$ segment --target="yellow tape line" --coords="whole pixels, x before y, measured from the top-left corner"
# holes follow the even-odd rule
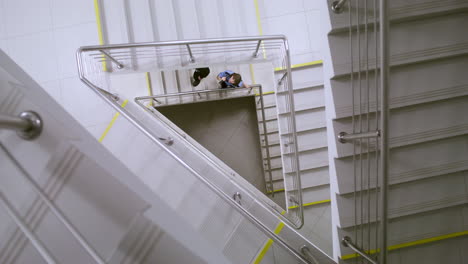
[[[117,112],[114,116],[109,124],[101,136],[98,141],[101,142],[102,142],[114,124],[118,117],[119,117],[120,113]],[[128,102],[128,100],[125,100],[121,105],[122,108],[125,107]]]
[[[263,35],[263,31],[261,23],[260,11],[258,3],[258,0],[254,0],[255,11],[256,15],[257,24],[258,32],[260,36]],[[266,59],[266,54],[263,42],[262,43],[261,45],[262,47],[263,58]]]
[[[386,249],[389,251],[420,245],[448,239],[463,236],[468,235],[468,231],[462,231],[464,232],[459,232],[430,238],[419,240],[414,241],[400,244],[390,246]],[[350,259],[358,257],[358,254],[350,254],[341,257],[342,260]],[[370,255],[373,254],[377,253],[380,251],[379,250],[374,250],[376,249],[367,251],[365,252]]]
[[[283,192],[286,190],[284,189],[280,189],[272,191],[275,193],[278,192]],[[272,193],[271,191],[269,192],[267,192],[267,194]]]
[[[323,64],[323,60],[316,60],[318,61],[307,62],[309,63],[296,64],[291,66],[292,69],[304,67],[314,66],[315,65],[319,65]],[[277,67],[273,70],[278,71],[285,70],[285,68],[281,67]]]
[[[100,45],[104,45],[104,39],[103,35],[101,18],[99,4],[99,0],[94,0],[94,6],[96,19],[98,34],[99,39],[99,43]],[[102,63],[103,65],[103,71],[107,71],[107,64],[105,59]]]
[[[153,96],[153,92],[151,80],[150,73],[148,72],[146,72],[146,79],[148,91],[149,96]],[[153,106],[153,101],[152,99],[149,103],[149,106]]]
[[[250,71],[252,84],[255,84],[255,82],[256,84],[254,71],[253,64],[251,64],[249,65]]]
[[[263,259],[265,255],[268,251],[273,243],[273,241],[272,239],[268,239],[267,241],[253,263],[254,264],[259,264]],[[274,233],[278,235],[282,230],[284,227],[284,223],[282,222],[280,222],[277,226],[274,231]]]
[[[320,204],[332,202],[331,201],[330,199],[327,200],[323,200],[309,203],[303,204],[303,208],[304,207]],[[292,206],[288,207],[288,209],[291,209],[298,208],[298,206]]]
[[[263,32],[261,22],[260,13],[259,9],[258,0],[254,0],[255,10],[257,22],[257,24],[259,35],[263,35]]]
[[[266,92],[262,93],[262,95],[267,95],[276,93],[273,91],[269,91],[271,92]],[[255,96],[259,96],[261,94],[258,93],[256,93]]]

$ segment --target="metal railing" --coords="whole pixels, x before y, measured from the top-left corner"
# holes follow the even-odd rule
[[[240,189],[243,195],[247,194],[262,207],[284,222],[288,226],[293,229],[301,228],[303,224],[302,192],[299,171],[299,165],[293,94],[289,53],[289,48],[287,40],[284,36],[261,36],[255,37],[196,40],[139,43],[81,47],[76,54],[79,76],[82,81],[148,137],[168,153],[220,197],[224,200],[272,239],[303,263],[308,263],[307,259],[295,249],[291,247],[250,212],[232,199],[232,195],[226,193],[210,179],[204,176],[191,165],[179,157],[173,146],[166,145],[161,139],[166,137],[159,135],[145,123],[138,120],[134,114],[119,105],[118,96],[112,92],[105,79],[105,75],[111,71],[130,71],[132,67],[126,67],[125,65],[132,62],[134,54],[138,59],[140,71],[147,71],[175,67],[181,68],[186,67],[195,68],[191,64],[194,60],[203,65],[209,65],[215,55],[217,60],[219,64],[219,53],[230,59],[225,61],[231,64],[247,62],[251,63],[255,60],[266,60],[278,64],[286,70],[288,76],[282,84],[276,87],[277,91],[287,91],[285,98],[287,126],[284,134],[280,138],[280,142],[287,142],[288,148],[282,149],[282,153],[294,153],[287,159],[290,169],[289,174],[294,174],[291,190],[286,190],[290,201],[294,201],[296,206],[292,209],[286,208],[287,212],[283,214],[248,190],[233,181],[230,182]],[[109,63],[104,63],[108,67],[103,69],[102,62],[117,61],[116,65],[122,64],[124,67],[116,69],[109,67]],[[262,58],[255,56],[262,42],[262,52],[270,52]],[[231,176],[218,169],[220,176],[224,175],[228,180]],[[173,134],[174,140],[178,140],[178,134]],[[101,55],[104,50],[108,55]],[[189,47],[181,50],[181,46]],[[155,61],[159,58],[163,61]],[[229,54],[236,54],[230,57]],[[110,61],[109,56],[113,57]]]
[[[187,96],[188,101],[183,102],[185,103],[216,100],[231,98],[236,98],[248,96],[254,96],[259,98],[256,104],[260,103],[260,117],[263,121],[266,119],[264,105],[263,91],[262,86],[258,84],[254,84],[248,88],[244,87],[215,89],[191,91],[177,93],[163,94],[151,96],[145,96],[137,97],[134,99],[136,103],[149,112],[156,118],[163,122],[154,112],[154,107],[165,106],[173,104],[179,104],[183,100],[182,96]],[[265,181],[265,188],[267,192],[274,194],[273,179],[271,168],[271,158],[269,148],[266,148],[266,156],[262,157],[267,161],[266,166],[266,170],[268,174],[268,185]],[[265,122],[261,122],[263,130],[263,140],[268,147],[269,143],[267,134],[268,130]],[[198,149],[196,145],[190,144],[193,148],[197,149],[200,155],[204,156],[206,159],[211,160],[209,156],[205,155],[204,150]],[[175,133],[179,133],[179,131],[174,129],[170,126],[166,126]],[[154,102],[147,104],[144,103],[149,100]],[[169,101],[172,96],[175,100],[173,102]],[[222,168],[219,168],[226,173],[230,173]],[[218,162],[212,161],[213,165]],[[218,95],[223,95],[222,98]]]
[[[349,237],[344,237],[342,241],[343,245],[350,248],[371,263],[387,264],[387,258],[388,178],[389,151],[388,146],[388,90],[389,62],[388,31],[387,0],[373,0],[373,6],[368,5],[368,1],[364,1],[364,5],[358,1],[339,0],[332,3],[331,8],[335,13],[343,13],[346,1],[349,18],[348,30],[349,34],[350,78],[352,94],[352,132],[340,132],[336,139],[341,143],[349,143],[353,144],[354,209],[354,221],[353,240]],[[374,74],[375,89],[374,93],[375,109],[370,108],[371,103],[370,88],[370,74]],[[372,72],[369,68],[370,55],[375,57],[375,68]],[[370,31],[369,25],[373,31],[374,46],[369,48]],[[372,165],[376,169],[373,173],[375,186],[371,187],[371,169]],[[371,223],[374,223],[375,237],[371,238],[372,228]],[[375,252],[374,259],[367,255],[366,252]],[[373,19],[369,19],[369,10],[373,10]],[[371,209],[371,199],[375,200],[375,208]],[[370,217],[373,210],[375,215]],[[367,187],[363,183],[367,181]],[[373,148],[371,142],[375,143]],[[371,160],[375,164],[371,165]],[[372,246],[376,250],[371,250]]]

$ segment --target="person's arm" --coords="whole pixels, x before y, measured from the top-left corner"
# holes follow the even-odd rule
[[[222,72],[218,74],[216,78],[218,81],[222,81],[220,80],[226,81],[226,77],[224,76],[225,77],[221,77],[225,74],[222,74],[225,72]]]

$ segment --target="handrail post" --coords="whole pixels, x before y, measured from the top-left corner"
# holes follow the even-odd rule
[[[260,104],[263,122],[262,121],[264,135],[265,147],[267,162],[268,173],[269,179],[269,186],[272,196],[273,198],[274,196],[274,191],[272,174],[271,169],[271,165],[269,147],[269,143],[268,139],[266,122],[265,117],[263,94],[262,86],[260,84],[259,88],[260,100]]]
[[[186,44],[187,49],[190,57],[190,62],[193,63],[195,62],[195,58],[194,58],[189,44]]]
[[[278,82],[278,85],[281,85],[283,81],[287,75],[287,72],[284,72],[284,73]]]
[[[257,44],[256,49],[252,56],[254,57],[252,58],[257,58],[258,56],[259,49],[261,44],[262,40],[259,40]]]
[[[363,251],[353,244],[351,238],[347,236],[345,236],[342,240],[342,245],[346,247],[348,247],[364,258],[368,261],[373,264],[378,264],[376,261],[371,258],[365,253]]]
[[[388,105],[389,69],[389,58],[388,35],[389,27],[387,13],[387,0],[380,0],[380,21],[379,25],[380,29],[380,69],[381,109],[380,113],[381,123],[381,147],[380,145],[381,153],[380,157],[381,167],[381,175],[382,179],[381,184],[381,215],[380,256],[379,260],[381,264],[387,264],[387,228],[388,206],[388,173],[389,151],[388,144],[389,140],[388,129],[388,118],[389,114]]]
[[[337,0],[332,3],[331,8],[333,12],[338,14],[343,12],[343,7],[346,1],[347,0]]]
[[[43,127],[43,122],[39,114],[32,111],[23,111],[18,117],[14,117],[5,115],[0,115],[0,128],[16,130],[17,134],[22,138],[28,140],[32,140],[36,138],[41,134]]]
[[[117,68],[120,69],[124,68],[124,65],[111,56],[109,53],[103,50],[98,50],[107,57],[113,62],[117,65]]]

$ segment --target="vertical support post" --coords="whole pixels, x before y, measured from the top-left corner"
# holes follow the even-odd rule
[[[254,57],[252,58],[257,58],[258,56],[259,49],[261,44],[262,40],[259,40],[257,44],[256,49],[252,56]]]
[[[260,84],[259,91],[262,117],[263,123],[262,121],[264,136],[265,147],[267,162],[268,173],[269,179],[269,188],[271,192],[272,197],[274,197],[274,189],[272,176],[271,167],[271,160],[269,149],[269,144],[267,132],[266,119],[265,111],[264,107],[263,92],[262,87]]]
[[[301,228],[304,224],[304,219],[302,193],[301,180],[299,172],[300,164],[298,156],[298,145],[297,134],[295,130],[297,126],[296,125],[296,120],[294,106],[295,108],[294,99],[294,92],[292,88],[293,87],[292,82],[292,77],[290,55],[289,45],[287,39],[284,39],[283,42],[284,42],[285,54],[286,72],[288,77],[287,80],[287,85],[289,97],[289,101],[291,114],[291,125],[294,130],[290,131],[292,135],[293,145],[293,150],[295,154],[293,160],[293,166],[295,167],[296,171],[295,175],[297,182],[296,186],[298,186],[297,190],[298,198],[297,205],[298,203],[300,223],[296,228]]]
[[[388,109],[389,65],[389,57],[388,34],[389,29],[387,11],[387,0],[380,0],[380,56],[381,58],[380,63],[381,79],[380,77],[381,95],[381,109],[380,113],[381,123],[381,174],[382,179],[381,184],[381,238],[380,236],[381,243],[379,263],[382,264],[387,264],[387,229],[388,207],[388,166],[389,156],[388,141],[389,143],[388,126],[389,111]]]
[[[98,50],[107,57],[113,62],[116,64],[118,69],[120,69],[124,68],[124,65],[111,56],[110,54],[103,50]]]
[[[187,49],[190,57],[190,62],[193,63],[195,62],[195,58],[194,58],[189,44],[186,44]]]

